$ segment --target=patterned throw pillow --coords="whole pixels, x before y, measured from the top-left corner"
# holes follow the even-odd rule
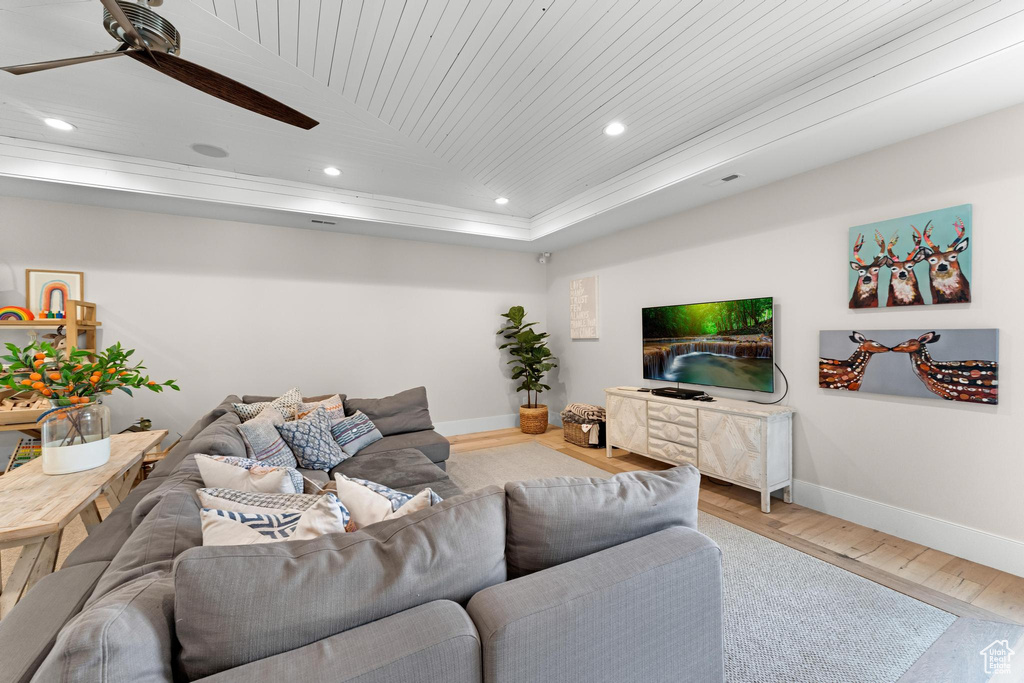
[[[349,512],[332,493],[320,496],[312,506],[301,512],[270,508],[265,508],[258,512],[245,512],[205,507],[201,509],[203,545],[243,545],[291,540],[309,540],[328,533],[344,533],[350,521]]]
[[[284,423],[276,428],[292,452],[301,467],[308,469],[330,470],[348,457],[332,436],[330,417],[322,406],[318,406],[310,415],[303,419]]]
[[[303,512],[311,507],[320,500],[321,495],[251,492],[247,492],[221,488],[201,488],[196,491],[202,507],[240,512],[265,512],[267,508],[292,512]]]
[[[337,394],[328,398],[318,402],[300,402],[296,410],[296,414],[294,419],[301,419],[309,415],[318,406],[324,407],[332,421],[332,423],[337,420],[344,418],[344,403],[340,395]]]
[[[350,456],[355,454],[364,447],[383,438],[381,433],[367,416],[358,410],[355,414],[334,423],[331,428],[333,436],[338,445]]]
[[[361,479],[349,478],[337,472],[335,476],[338,496],[349,511],[355,527],[360,528],[378,522],[397,518],[431,506],[441,502],[441,498],[429,488],[423,489],[414,495],[398,491],[374,482]]]
[[[254,418],[238,425],[237,428],[241,434],[245,443],[247,457],[270,466],[291,467],[297,467],[297,461],[278,431],[276,427],[285,423],[284,418],[277,409],[268,406]]]
[[[233,403],[232,406],[242,422],[246,422],[255,418],[267,407],[273,407],[278,410],[285,419],[290,419],[295,413],[298,406],[301,402],[301,394],[298,388],[293,388],[278,398],[270,402],[261,402],[248,404],[244,403]]]
[[[195,458],[205,485],[210,488],[227,488],[242,491],[249,491],[271,493],[300,493],[303,489],[303,476],[294,468],[268,466],[256,460],[227,456],[212,456],[198,453]]]

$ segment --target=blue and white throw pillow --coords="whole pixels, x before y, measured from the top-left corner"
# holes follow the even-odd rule
[[[354,479],[336,472],[335,476],[338,497],[350,512],[352,521],[356,528],[361,528],[374,523],[397,518],[429,507],[441,502],[441,498],[429,488],[423,489],[414,495],[398,491],[374,482],[361,479]]]
[[[275,426],[301,467],[308,469],[330,470],[348,457],[333,437],[330,418],[323,406],[319,406],[305,418]]]
[[[246,422],[258,416],[266,407],[273,407],[278,410],[285,419],[292,419],[302,399],[301,394],[298,388],[294,388],[270,402],[261,402],[248,404],[244,403],[233,403],[232,406],[242,422]]]
[[[344,452],[350,456],[355,454],[363,448],[383,438],[381,433],[367,416],[360,411],[356,411],[354,415],[334,422],[331,428],[334,439]]]
[[[254,511],[244,511],[205,507],[201,509],[203,545],[243,545],[291,540],[309,540],[328,533],[343,533],[349,530],[350,513],[334,494],[325,494],[318,497],[316,503],[303,511],[268,508]]]
[[[287,467],[297,467],[297,461],[278,431],[276,427],[285,424],[284,416],[275,408],[267,407],[260,412],[258,416],[237,426],[245,444],[247,457],[270,466]]]

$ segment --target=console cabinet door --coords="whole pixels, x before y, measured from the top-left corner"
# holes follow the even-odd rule
[[[608,395],[606,408],[608,423],[608,439],[611,445],[628,450],[635,453],[646,454],[647,450],[648,429],[647,416],[647,401],[614,395]]]
[[[707,410],[699,410],[699,459],[701,472],[740,483],[760,486],[763,456],[761,435],[763,426],[762,419]]]

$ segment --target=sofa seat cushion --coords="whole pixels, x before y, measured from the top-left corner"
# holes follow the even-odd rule
[[[173,669],[173,580],[167,572],[156,572],[129,582],[88,605],[61,630],[52,649],[37,672],[37,680],[49,683],[170,683],[174,680]]]
[[[445,500],[462,494],[463,492],[451,479],[446,477],[432,482],[426,482],[409,486],[397,488],[406,493],[415,494],[428,487],[441,498]]]
[[[80,611],[107,566],[108,562],[92,562],[64,568],[43,578],[30,589],[10,613],[0,623],[0,680],[4,683],[28,683],[50,651],[64,625]]]
[[[202,679],[200,683],[251,683],[255,681],[327,681],[333,683],[393,683],[397,681],[427,681],[433,683],[482,683],[480,639],[476,627],[463,608],[450,601],[439,600],[416,607],[291,651],[263,659]]]
[[[385,436],[434,429],[429,413],[425,387],[420,386],[385,398],[375,399],[345,398],[345,415],[354,415],[357,411],[364,413]]]
[[[352,533],[327,535],[311,541],[223,547],[199,547],[188,550],[175,562],[175,615],[183,669],[190,681],[304,646],[422,604],[445,599],[464,604],[477,592],[506,579],[504,493],[499,487],[490,487],[456,497],[401,518],[376,524]]]
[[[506,484],[508,556],[510,576],[517,577],[558,565],[675,526],[696,528],[700,474],[692,465],[687,465],[658,472],[632,472],[619,474],[610,478],[562,477]]]
[[[107,562],[111,561],[134,530],[132,522],[132,513],[137,503],[162,483],[162,479],[147,479],[138,485],[98,526],[94,527],[88,535],[67,557],[62,566],[69,567],[87,563],[100,561]]]
[[[399,449],[380,453],[367,457],[360,456],[348,459],[331,470],[331,476],[338,474],[351,478],[363,479],[396,489],[434,481],[447,479],[447,475],[428,459],[421,451],[414,449]]]
[[[447,439],[433,430],[427,430],[387,436],[361,449],[355,457],[356,459],[395,450],[413,448],[421,452],[434,463],[442,463],[449,457],[450,445]]]

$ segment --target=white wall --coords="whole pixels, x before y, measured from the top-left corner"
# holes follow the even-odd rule
[[[137,349],[156,379],[177,378],[182,388],[181,394],[142,392],[134,401],[120,394],[110,400],[118,430],[143,414],[173,432],[185,430],[197,417],[229,393],[278,393],[296,385],[309,394],[344,392],[352,396],[379,397],[419,385],[426,385],[433,419],[449,433],[515,425],[518,401],[497,346],[501,312],[520,303],[537,319],[543,320],[545,274],[533,254],[451,246],[0,197],[0,304],[24,305],[24,268],[85,271],[85,298],[97,303],[102,326],[100,345],[118,342]],[[0,460],[5,460],[14,438],[0,435]],[[26,334],[3,331],[0,340],[27,343]]]
[[[641,307],[757,296],[775,296],[777,360],[792,382],[787,404],[796,409],[794,463],[797,501],[954,553],[1024,574],[1024,450],[1021,446],[1024,373],[1018,360],[1024,324],[1020,275],[1024,235],[1024,107],[1014,107],[555,254],[549,266],[547,317],[560,362],[554,406],[567,400],[603,403],[603,387],[641,384]],[[1000,404],[996,407],[819,390],[817,385],[818,331],[823,329],[976,328],[1000,327]],[[851,226],[963,203],[973,203],[973,304],[923,307],[913,310],[849,311],[847,230]],[[570,278],[599,274],[600,341],[569,341],[568,292]],[[755,399],[745,392],[710,390],[715,395]]]

